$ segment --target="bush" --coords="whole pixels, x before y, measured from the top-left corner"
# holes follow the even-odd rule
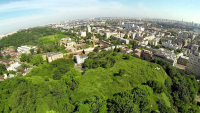
[[[120,69],[119,72],[120,77],[121,76],[126,73],[126,70],[124,69]]]
[[[45,77],[45,81],[49,81],[49,79],[46,75]]]

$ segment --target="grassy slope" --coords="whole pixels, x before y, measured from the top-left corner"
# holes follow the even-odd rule
[[[122,55],[117,55],[118,59],[119,59],[112,68],[107,69],[101,68],[93,69],[86,71],[82,77],[80,82],[79,87],[75,92],[74,97],[75,101],[78,101],[86,99],[89,97],[97,95],[103,97],[106,99],[110,97],[115,93],[117,93],[121,92],[125,90],[130,90],[137,86],[141,87],[145,87],[140,84],[145,83],[149,80],[155,80],[159,81],[163,83],[168,76],[165,72],[162,67],[156,64],[147,62],[133,57],[132,56],[130,60],[124,60],[122,59]],[[49,76],[51,82],[58,82],[55,80],[51,79],[53,73],[53,69],[49,68],[47,64],[44,64],[35,68],[38,68],[33,70],[32,69],[31,73],[27,74],[27,79],[32,79],[32,81],[36,84],[45,83],[47,82],[43,80],[45,76]],[[150,99],[152,103],[152,105],[156,105],[156,98],[163,99],[165,102],[167,106],[171,106],[168,98],[165,94],[166,93],[157,94],[153,94],[153,90],[151,93],[151,97]],[[126,73],[122,76],[115,76],[113,75],[118,73],[119,69],[126,69]],[[155,70],[156,66],[161,68],[160,70]],[[144,86],[147,87],[149,86]]]
[[[135,58],[131,57],[131,60],[126,60],[120,59],[122,60],[117,61],[113,67],[109,69],[100,68],[89,70],[84,74],[80,82],[79,88],[77,91],[76,96],[76,100],[85,99],[88,97],[96,95],[100,95],[106,98],[110,97],[115,93],[121,92],[121,91],[133,89],[134,87],[138,86],[140,87],[142,83],[146,83],[149,80],[155,80],[159,81],[163,83],[168,76],[162,68],[161,66],[151,63]],[[164,98],[167,104],[169,101],[165,94],[157,94],[156,96],[152,94],[152,104],[153,102],[154,104],[153,100],[155,100],[155,98]],[[117,74],[119,69],[124,69],[122,68],[126,69],[126,73],[122,76],[114,76],[112,75]],[[156,66],[161,68],[160,70],[155,70]],[[122,57],[120,56],[119,56],[117,57]]]
[[[63,34],[54,34],[56,35],[51,35],[40,38],[39,41],[44,44],[51,44],[55,42],[58,42],[63,38],[67,36]]]

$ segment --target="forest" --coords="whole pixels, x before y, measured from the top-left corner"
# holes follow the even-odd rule
[[[195,98],[199,91],[199,85],[194,76],[185,74],[184,72],[172,66],[168,63],[162,60],[156,59],[152,61],[146,61],[132,56],[128,54],[121,54],[111,51],[94,52],[89,54],[89,57],[82,66],[86,69],[81,73],[74,68],[74,63],[73,59],[59,59],[49,63],[45,62],[41,63],[25,76],[20,76],[0,82],[0,113],[10,113],[8,112],[16,113],[69,113],[73,112],[78,113],[128,113],[132,112],[137,113],[195,113],[199,112],[199,105]],[[157,70],[158,67],[161,70]]]

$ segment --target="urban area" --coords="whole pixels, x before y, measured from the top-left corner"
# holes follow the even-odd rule
[[[146,60],[151,60],[157,58],[165,60],[177,68],[184,70],[189,74],[191,74],[198,78],[200,77],[200,58],[199,54],[200,38],[200,32],[198,28],[200,25],[192,22],[177,21],[173,20],[161,19],[137,18],[91,18],[93,19],[76,20],[70,21],[66,21],[44,25],[38,27],[44,27],[58,29],[64,32],[68,32],[76,34],[71,37],[62,37],[58,42],[60,46],[63,46],[66,51],[64,52],[46,52],[48,53],[39,52],[37,45],[23,45],[14,49],[13,47],[1,48],[1,58],[0,63],[6,66],[8,72],[3,74],[5,75],[0,77],[1,82],[5,79],[14,77],[21,73],[24,77],[34,66],[26,63],[22,56],[30,54],[36,55],[40,53],[43,59],[51,62],[57,59],[67,56],[66,58],[70,57],[74,58],[76,68],[81,71],[82,69],[82,64],[86,58],[87,60],[89,52],[105,50],[106,51],[117,48],[119,53],[126,53],[139,58]],[[26,29],[22,29],[18,31],[6,34],[0,35],[0,39],[5,38],[8,36],[24,30],[26,31],[32,28],[28,28]]]

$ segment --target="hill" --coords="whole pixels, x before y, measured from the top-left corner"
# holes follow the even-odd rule
[[[0,83],[0,112],[8,113],[9,112],[35,112],[39,113],[50,112],[69,113],[67,112],[88,113],[94,113],[101,112],[99,113],[112,112],[129,112],[156,113],[163,112],[161,113],[198,112],[199,109],[195,100],[198,90],[198,85],[195,78],[193,76],[187,75],[164,61],[156,59],[154,62],[148,62],[131,56],[126,54],[118,54],[111,51],[104,51],[97,53],[90,53],[88,58],[82,66],[86,68],[83,74],[73,68],[74,63],[72,59],[60,59],[48,64],[49,63],[44,63],[35,68],[28,74],[24,77],[19,77],[1,82]]]

